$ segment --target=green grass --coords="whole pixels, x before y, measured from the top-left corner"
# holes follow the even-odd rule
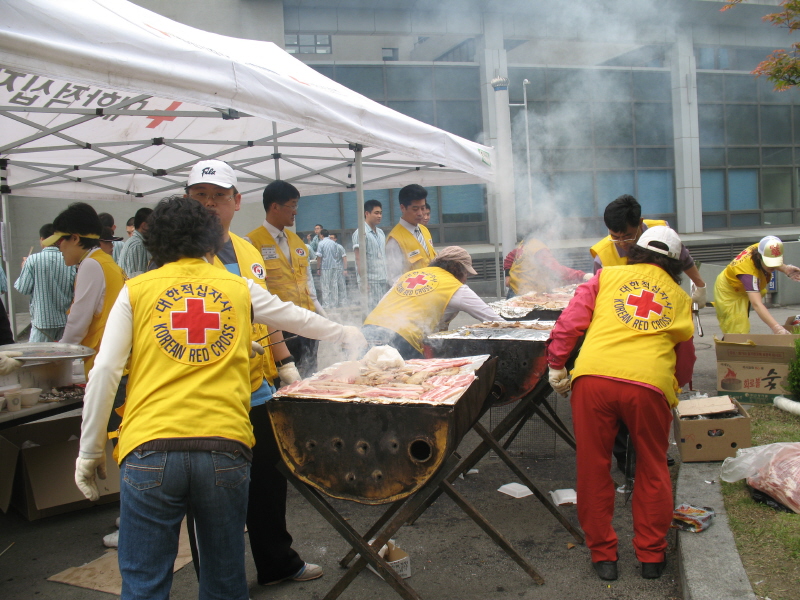
[[[778,511],[752,500],[743,480],[735,483],[722,482],[722,490],[731,530],[733,531],[738,550],[755,592],[759,598],[768,597],[772,600],[794,600],[798,598],[797,586],[800,581],[800,515]],[[751,429],[753,446],[782,442],[800,442],[800,418],[770,405],[755,405],[748,412],[752,418]]]

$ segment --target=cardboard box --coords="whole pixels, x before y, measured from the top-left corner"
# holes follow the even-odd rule
[[[7,513],[9,506],[13,506],[29,520],[35,519],[89,507],[95,504],[86,499],[78,489],[74,481],[75,463],[78,455],[81,419],[79,415],[61,418],[50,419],[18,426],[0,432],[0,510]],[[101,496],[97,504],[115,501],[119,499],[119,469],[111,455],[112,449],[110,441],[106,450],[107,480],[97,480]]]
[[[721,340],[715,338],[717,361],[717,390],[743,402],[758,403],[771,403],[775,396],[790,393],[785,387],[787,381],[789,364],[795,357],[795,341],[800,335],[774,335],[726,334]]]
[[[409,578],[411,575],[410,556],[404,551],[397,547],[394,540],[389,540],[387,543],[378,553],[401,578]],[[367,565],[377,576],[378,573],[371,565]]]
[[[727,403],[728,397],[714,397],[680,402],[678,407],[673,410],[673,424],[674,436],[683,462],[700,462],[721,461],[728,457],[735,456],[737,449],[751,447],[750,417],[738,401],[731,399],[734,408],[741,417],[690,419],[682,418],[681,405],[685,402],[694,404],[691,410],[685,411],[683,416],[700,414],[709,414],[712,417],[725,407],[721,406]],[[704,403],[708,405],[708,413],[699,408]]]

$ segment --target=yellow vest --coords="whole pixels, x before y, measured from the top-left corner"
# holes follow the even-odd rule
[[[404,273],[395,284],[368,316],[364,323],[385,327],[399,334],[417,350],[422,353],[422,341],[427,334],[435,331],[453,295],[463,284],[449,272],[437,267],[433,267]]]
[[[251,391],[255,392],[261,387],[265,378],[272,384],[277,375],[277,370],[271,350],[267,347],[270,343],[267,327],[264,325],[252,323],[250,340],[256,342],[266,348],[263,355],[256,354],[250,361]],[[266,271],[259,252],[250,244],[242,238],[230,232],[232,242],[241,276],[251,280],[266,290]],[[215,256],[214,266],[225,268],[221,260]]]
[[[251,309],[249,289],[242,278],[207,263],[201,259],[184,258],[127,281],[133,317],[133,341],[124,417],[119,436],[118,461],[144,442],[162,438],[219,437],[238,441],[248,446],[255,443],[249,418],[250,396],[249,368]]]
[[[435,251],[429,230],[423,224],[418,226],[427,246],[428,252],[420,243],[415,236],[402,225],[399,222],[391,231],[385,240],[395,239],[403,253],[405,261],[404,270],[425,268],[433,259],[437,255]]]
[[[308,290],[307,273],[309,266],[308,250],[301,238],[288,229],[284,229],[290,251],[290,257],[284,257],[272,235],[262,226],[250,232],[247,236],[251,243],[260,253],[267,271],[267,286],[270,292],[278,296],[281,300],[289,302],[312,311],[316,311]]]
[[[101,250],[91,254],[90,259],[96,260],[102,268],[105,282],[105,292],[102,310],[99,315],[94,315],[84,338],[80,343],[85,346],[92,348],[98,353],[108,316],[125,282],[125,276],[121,268],[114,262],[112,257]],[[94,362],[96,354],[84,360],[84,368],[87,379]]]
[[[620,256],[616,246],[609,235],[604,238],[599,242],[590,248],[590,252],[593,258],[599,256],[603,267],[622,265],[627,265],[627,256]],[[655,226],[667,226],[666,220],[648,220],[646,219],[642,222],[649,228]]]
[[[752,275],[758,279],[758,286],[762,296],[766,294],[766,289],[770,278],[757,268],[752,259],[752,253],[758,249],[758,244],[753,244],[741,252],[736,257],[725,269],[723,272],[726,281],[733,290],[738,293],[745,293],[741,280],[738,279],[737,275]]]
[[[693,326],[690,297],[661,269],[649,263],[605,268],[601,272],[593,317],[572,373],[574,379],[584,375],[600,375],[649,384],[661,390],[673,408],[678,402],[676,393],[679,389],[675,375],[676,358],[674,350],[676,344],[693,338]]]
[[[539,267],[535,257],[538,252],[547,248],[543,243],[535,239],[531,239],[521,245],[522,250],[516,257],[509,272],[509,286],[517,296],[531,292],[545,292],[551,283],[550,274]]]

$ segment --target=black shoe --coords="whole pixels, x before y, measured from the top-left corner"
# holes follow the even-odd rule
[[[618,579],[617,561],[600,561],[592,563],[593,567],[600,579],[608,581],[613,581]]]
[[[670,467],[674,466],[675,464],[675,459],[669,456],[666,457],[667,466]]]
[[[660,578],[666,566],[666,558],[664,561],[656,563],[647,563],[643,562],[641,563],[642,569],[642,577],[646,579],[656,579]]]

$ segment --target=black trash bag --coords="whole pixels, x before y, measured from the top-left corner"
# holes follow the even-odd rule
[[[768,494],[749,485],[747,487],[753,500],[757,502],[762,503],[776,510],[794,514],[794,511],[783,504],[776,500]]]

